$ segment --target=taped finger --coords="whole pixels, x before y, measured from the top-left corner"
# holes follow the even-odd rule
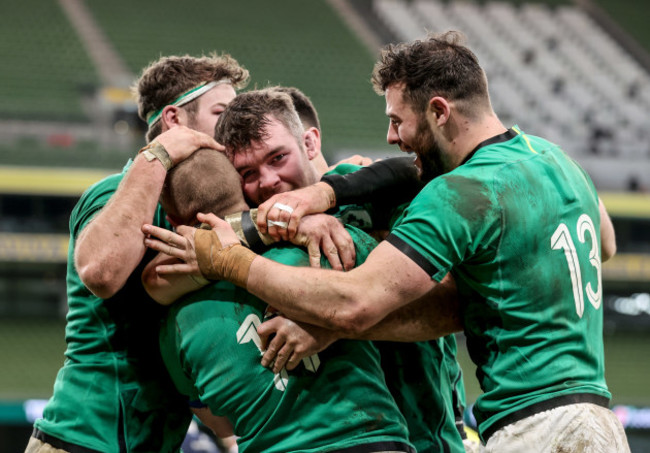
[[[279,210],[287,212],[290,214],[292,214],[294,210],[292,207],[282,203],[276,202],[275,204],[274,202],[273,208],[277,208]]]
[[[276,226],[280,228],[285,229],[288,227],[288,223],[284,221],[279,221],[267,220],[267,225],[268,227],[272,226]]]

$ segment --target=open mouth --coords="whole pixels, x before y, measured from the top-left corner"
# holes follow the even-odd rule
[[[422,163],[418,154],[416,153],[415,152],[416,159],[415,157],[414,164],[418,170],[418,174],[421,174],[422,172]]]

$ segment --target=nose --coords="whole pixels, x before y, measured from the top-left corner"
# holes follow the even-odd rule
[[[387,135],[387,142],[392,145],[399,145],[400,141],[400,139],[396,129],[392,124],[389,124]]]
[[[259,185],[261,189],[269,189],[274,187],[279,184],[280,180],[278,174],[274,170],[264,167],[260,169],[259,181]]]

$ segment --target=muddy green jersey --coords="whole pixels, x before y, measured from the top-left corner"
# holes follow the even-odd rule
[[[409,438],[418,452],[430,453],[437,452],[464,452],[461,436],[455,424],[454,407],[454,383],[450,379],[451,372],[445,349],[445,338],[430,341],[406,343],[374,341],[381,354],[381,364],[386,376],[386,382],[400,410],[406,419],[409,430]]]
[[[411,451],[406,424],[385,384],[378,352],[371,342],[339,340],[322,352],[303,360],[296,370],[276,374],[260,365],[261,347],[256,328],[263,320],[266,304],[245,291],[227,282],[217,282],[177,302],[172,307],[160,335],[161,349],[165,362],[175,384],[194,403],[207,405],[214,414],[228,417],[232,421],[241,452],[306,452],[337,451],[365,446],[370,448],[362,451]],[[290,265],[309,266],[308,255],[304,250],[291,246],[273,248],[264,254],[267,258]],[[357,260],[364,259],[376,242],[361,231],[351,232],[357,247]]]
[[[68,443],[103,452],[170,452],[179,450],[191,418],[186,402],[174,388],[165,370],[158,348],[158,331],[163,308],[148,297],[141,283],[141,274],[145,264],[155,255],[151,251],[132,274],[123,288],[112,297],[104,300],[93,295],[83,284],[74,265],[75,241],[84,227],[108,201],[115,192],[127,169],[128,164],[123,173],[110,176],[90,187],[83,195],[71,214],[67,280],[68,304],[65,362],[56,378],[53,395],[44,410],[43,418],[36,421],[35,426],[47,434]],[[162,211],[158,209],[152,223],[160,226],[165,223]]]
[[[531,405],[563,395],[589,394],[603,399],[611,397],[605,384],[602,332],[603,317],[600,269],[600,220],[597,194],[591,181],[584,171],[557,146],[543,139],[521,133],[515,128],[480,145],[467,161],[452,171],[431,181],[413,201],[387,239],[439,282],[448,271],[455,277],[461,299],[465,304],[463,315],[469,352],[477,367],[477,375],[484,393],[476,402],[475,413],[481,433],[502,418]]]
[[[461,453],[465,451],[455,420],[456,409],[465,404],[462,376],[456,357],[456,341],[454,335],[437,340],[411,343],[393,342],[375,342],[381,354],[381,362],[389,388],[407,422],[410,440],[419,452],[438,452]],[[363,229],[372,229],[376,224],[392,227],[393,218],[403,211],[406,205],[377,207],[370,204],[341,206],[335,214],[344,222]],[[349,164],[340,164],[329,174],[333,173],[342,175],[351,173],[362,167]]]

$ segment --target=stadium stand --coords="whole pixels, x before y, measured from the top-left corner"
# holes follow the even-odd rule
[[[253,74],[251,86],[264,86],[270,83],[297,86],[310,95],[321,112],[322,125],[329,138],[324,144],[324,153],[332,155],[339,150],[390,150],[385,141],[385,123],[382,100],[373,93],[369,81],[374,56],[339,18],[336,12],[324,1],[313,2],[307,9],[304,2],[294,0],[275,4],[263,1],[217,3],[206,0],[194,1],[191,9],[181,3],[144,1],[134,8],[132,2],[118,0],[109,4],[102,2],[83,2],[93,21],[90,25],[98,27],[134,78],[146,64],[164,54],[198,54],[227,51],[240,60]],[[30,112],[25,115],[26,124],[17,124],[15,120],[0,122],[0,137],[9,137],[0,144],[0,151],[14,164],[30,165],[33,154],[27,156],[19,141],[24,137],[35,139],[38,150],[48,161],[74,167],[111,167],[117,170],[130,154],[142,146],[142,123],[136,118],[134,102],[121,103],[108,93],[124,92],[125,86],[103,86],[99,76],[93,74],[92,80],[85,84],[83,93],[74,93],[74,100],[89,110],[90,127],[81,131],[56,121],[58,117],[47,110]],[[69,135],[71,144],[54,147],[57,153],[48,151],[51,132],[47,125],[58,127],[61,134]],[[22,81],[27,90],[40,90],[48,84],[44,81],[36,83],[29,76]],[[59,7],[51,3],[56,12],[53,17],[61,20],[61,28],[72,29]],[[77,71],[64,77],[72,88],[83,72]],[[15,13],[25,21],[35,20],[34,12],[27,10]],[[89,65],[91,60],[77,42],[84,64]],[[12,66],[22,71],[26,68],[24,61],[15,61]],[[49,52],[60,60],[61,47]],[[27,41],[26,33],[18,35],[18,44]],[[128,132],[120,134],[115,132],[122,130],[126,122]],[[36,119],[48,120],[50,124],[36,123]],[[107,158],[106,154],[119,156],[114,160]],[[305,14],[318,20],[305,20]],[[76,65],[63,62],[67,68]]]
[[[475,49],[489,76],[495,109],[505,121],[517,121],[524,129],[555,140],[580,161],[593,161],[592,155],[621,158],[627,160],[627,172],[634,171],[638,163],[644,164],[650,156],[650,135],[646,126],[650,111],[650,75],[584,12],[575,6],[565,5],[552,9],[546,4],[534,3],[519,5],[503,2],[489,2],[482,5],[469,2],[444,2],[433,0],[377,0],[373,2],[376,12],[401,41],[423,37],[427,30],[458,29],[466,34],[470,45]],[[597,183],[603,188],[621,189],[625,182],[619,173],[618,181],[600,164],[591,166]]]
[[[129,0],[118,0],[114,2],[89,2],[88,5],[96,19],[132,71],[137,74],[142,67],[162,54],[199,54],[215,50],[229,52],[251,71],[251,86],[263,86],[269,83],[296,86],[311,96],[322,115],[322,126],[328,137],[324,144],[326,152],[339,148],[386,149],[382,100],[373,93],[369,81],[374,57],[349,30],[327,3],[322,1],[306,3],[298,0],[278,2],[257,1],[216,3],[210,0],[196,0],[190,8],[179,2],[166,2],[162,8],[160,2],[150,0],[142,1],[136,9]]]
[[[70,25],[56,2],[42,2],[38,0],[23,0],[5,8],[0,16],[0,55],[2,59],[2,73],[0,87],[0,119],[44,119],[62,121],[89,121],[81,102],[80,89],[97,83],[97,76],[74,29]]]

